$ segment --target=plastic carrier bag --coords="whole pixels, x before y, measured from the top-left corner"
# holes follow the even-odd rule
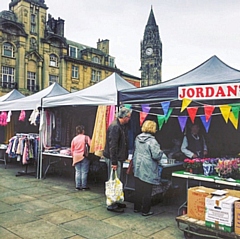
[[[119,203],[124,201],[124,198],[123,185],[119,178],[118,178],[116,170],[111,169],[110,179],[106,182],[105,183],[105,188],[106,202],[107,206],[109,206],[117,202],[119,202]],[[113,172],[114,170],[114,174]],[[114,180],[113,178],[114,176]]]

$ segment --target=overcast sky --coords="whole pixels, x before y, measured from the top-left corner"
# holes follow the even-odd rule
[[[65,20],[65,37],[70,40],[78,42],[95,48],[98,39],[110,39],[110,54],[116,58],[116,63],[117,67],[126,72],[140,77],[140,42],[143,38],[144,31],[152,5],[156,21],[159,27],[160,35],[163,47],[162,77],[163,81],[176,77],[194,68],[214,55],[218,56],[225,63],[234,68],[240,69],[240,0],[129,0],[69,0],[65,1],[55,0],[45,0],[46,5],[49,7],[48,12],[56,19],[59,17]],[[1,0],[1,10],[8,10],[9,0]]]

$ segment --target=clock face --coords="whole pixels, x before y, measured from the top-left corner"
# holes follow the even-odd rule
[[[149,47],[149,48],[146,49],[146,55],[151,55],[153,53],[153,49]]]

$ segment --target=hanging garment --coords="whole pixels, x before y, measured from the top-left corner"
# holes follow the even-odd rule
[[[96,153],[94,154],[100,157],[102,156],[103,152],[106,142],[106,116],[107,106],[98,106],[98,108],[96,116],[94,130],[90,149],[90,153]]]

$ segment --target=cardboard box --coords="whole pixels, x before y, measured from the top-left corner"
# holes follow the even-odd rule
[[[211,193],[215,191],[215,189],[203,187],[204,186],[200,186],[196,187],[193,187],[188,189],[187,211],[188,218],[189,217],[205,221],[205,198],[210,195],[211,195]]]
[[[228,232],[232,232],[234,227],[234,203],[240,199],[237,197],[230,196],[226,195],[220,195],[222,196],[216,195],[209,195],[209,196],[205,198],[206,213],[205,216],[205,225],[212,228],[225,231]]]
[[[235,205],[235,211],[234,214],[235,212],[234,220],[235,218],[234,223],[234,231],[236,234],[240,234],[240,202],[238,201],[236,201],[234,207]]]

